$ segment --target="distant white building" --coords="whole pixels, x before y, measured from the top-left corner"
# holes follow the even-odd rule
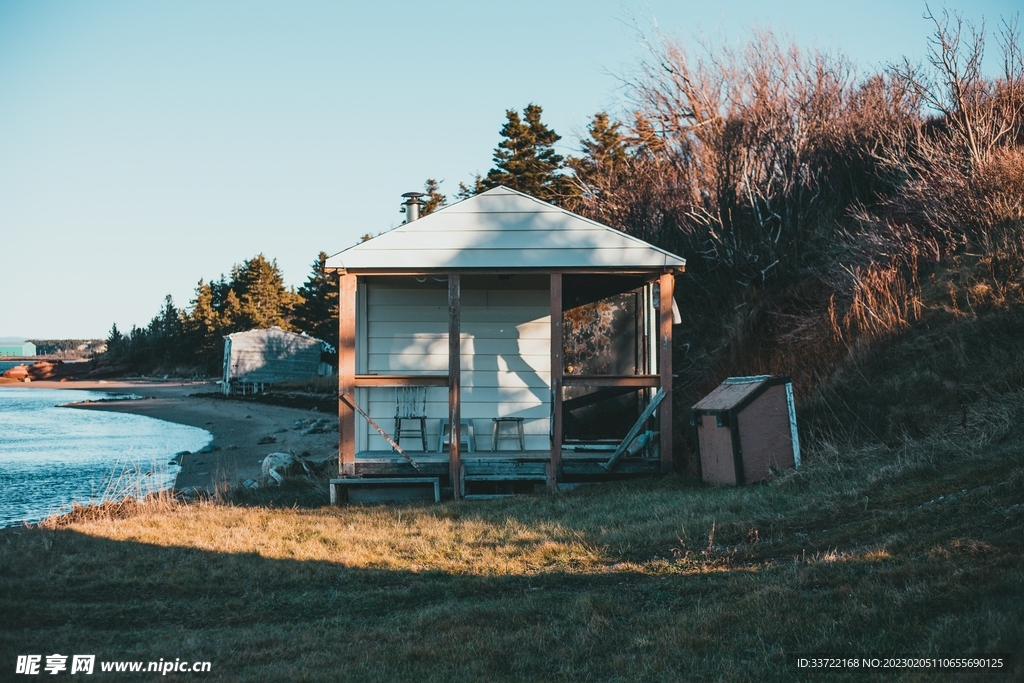
[[[224,394],[231,394],[233,386],[240,386],[244,394],[249,386],[253,389],[261,389],[267,385],[292,380],[301,380],[332,373],[329,365],[321,363],[321,354],[326,342],[307,335],[290,332],[277,327],[239,332],[225,336],[222,385]]]

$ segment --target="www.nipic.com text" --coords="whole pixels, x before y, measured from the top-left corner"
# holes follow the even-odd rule
[[[14,673],[28,675],[67,673],[74,674],[93,674],[96,669],[96,655],[69,655],[54,654],[45,656],[41,655],[18,655]],[[141,672],[166,674],[171,673],[194,673],[211,672],[211,662],[197,662],[182,661],[178,658],[172,661],[161,659],[157,661],[144,662],[134,661],[99,661],[99,672]]]

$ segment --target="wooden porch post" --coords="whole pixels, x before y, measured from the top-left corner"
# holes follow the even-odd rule
[[[449,329],[449,353],[448,366],[449,388],[449,415],[450,435],[449,462],[450,480],[453,487],[455,500],[459,500],[461,495],[460,419],[461,415],[460,403],[461,361],[461,298],[460,275],[456,273],[448,273]]]
[[[561,470],[563,430],[562,391],[564,362],[563,355],[563,286],[561,273],[551,273],[550,278],[550,304],[551,408],[550,451],[549,479],[548,484],[550,492],[557,492]]]
[[[662,473],[671,472],[673,461],[673,413],[672,388],[673,384],[672,361],[672,326],[673,322],[672,309],[674,286],[674,276],[671,272],[660,275],[659,330],[658,368],[660,377],[660,389],[666,394],[659,407],[660,443],[660,468]]]
[[[355,401],[355,354],[356,276],[352,274],[345,274],[340,276],[339,317],[338,380],[339,396],[343,394]],[[356,418],[354,410],[340,399],[338,403],[339,465],[339,475],[355,475],[355,438]]]

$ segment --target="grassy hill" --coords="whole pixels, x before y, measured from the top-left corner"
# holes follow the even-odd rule
[[[590,487],[556,495],[432,505],[331,508],[322,506],[325,490],[294,486],[267,497],[187,504],[161,499],[84,509],[34,528],[0,530],[0,679],[10,675],[17,654],[95,653],[98,660],[210,660],[212,669],[202,680],[333,681],[630,680],[1019,680],[1024,674],[1024,410],[1024,309],[1003,310],[971,318],[936,312],[902,335],[853,356],[826,387],[799,408],[805,431],[805,466],[756,486],[738,489],[701,487],[680,477]],[[914,655],[944,657],[1012,653],[1001,671],[973,669],[809,672],[796,668],[794,655]],[[165,680],[196,680],[197,674],[170,674]]]

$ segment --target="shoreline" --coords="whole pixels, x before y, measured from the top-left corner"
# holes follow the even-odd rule
[[[116,394],[128,393],[143,397],[136,399],[92,401],[63,405],[75,409],[128,413],[200,428],[213,436],[207,449],[181,456],[181,471],[177,474],[173,488],[177,491],[196,490],[210,492],[226,484],[232,487],[247,479],[259,479],[262,473],[262,460],[271,452],[308,453],[308,458],[317,462],[337,457],[337,433],[303,434],[295,428],[296,421],[326,417],[322,412],[244,401],[224,400],[191,395],[198,393],[208,393],[219,388],[212,382],[124,380],[100,380],[95,381],[44,381],[2,385],[27,389],[89,390]],[[272,439],[270,443],[258,443]]]

